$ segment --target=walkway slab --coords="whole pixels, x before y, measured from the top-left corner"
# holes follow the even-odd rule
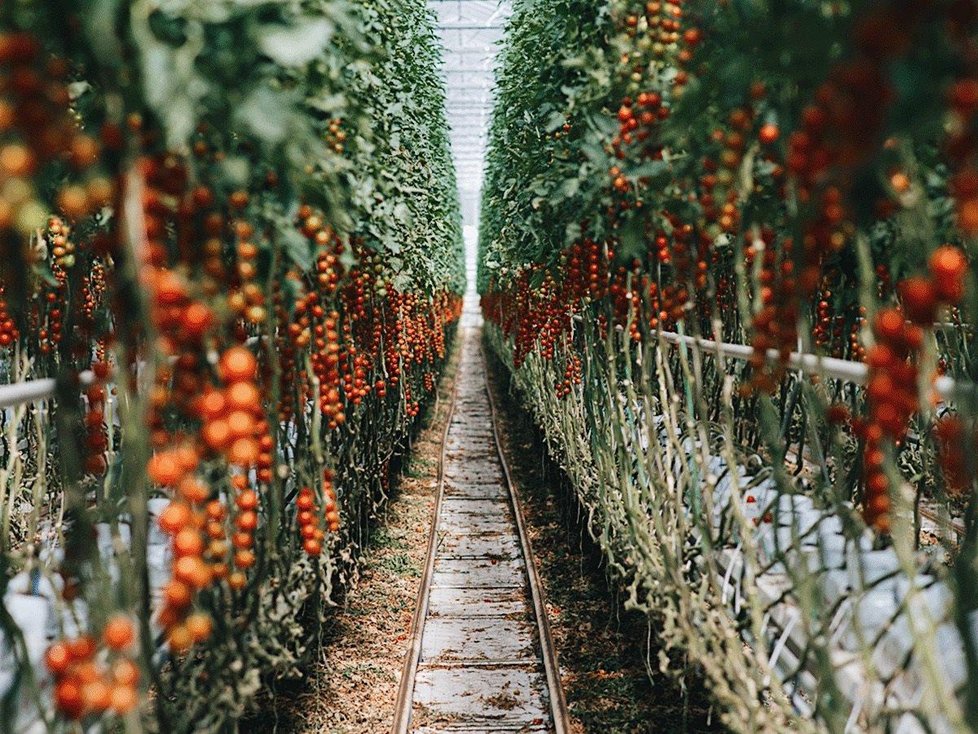
[[[479,588],[441,587],[431,589],[428,613],[429,619],[438,617],[451,616],[466,618],[484,616],[509,616],[516,615],[531,616],[531,609],[521,588],[517,587],[497,588]]]

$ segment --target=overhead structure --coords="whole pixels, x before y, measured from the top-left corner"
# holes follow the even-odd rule
[[[492,103],[493,61],[511,10],[509,0],[428,0],[437,17],[437,26],[444,48],[443,74],[447,90],[447,109],[465,224],[473,225],[477,222],[487,134]]]

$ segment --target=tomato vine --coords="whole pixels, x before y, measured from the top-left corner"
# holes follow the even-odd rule
[[[697,564],[715,547],[741,547],[744,533],[777,534],[776,512],[754,517],[761,532],[732,518],[717,529],[709,512],[719,458],[731,470],[759,453],[777,488],[773,506],[796,501],[833,515],[849,542],[866,542],[868,553],[892,553],[911,578],[923,572],[913,556],[921,544],[921,512],[957,517],[964,527],[951,565],[923,565],[952,588],[954,600],[930,621],[955,638],[970,681],[978,670],[973,631],[975,526],[973,355],[976,159],[975,37],[978,7],[969,0],[930,3],[682,2],[678,1],[517,2],[500,59],[481,227],[480,290],[493,344],[511,364],[553,447],[567,464],[610,560],[632,589],[632,601],[664,619],[668,642],[727,660],[704,664],[735,725],[755,731],[768,714],[798,721],[789,704],[762,713],[768,695],[789,700],[805,670],[820,672],[815,726],[842,726],[847,718],[825,625],[808,624],[806,650],[783,690],[769,691],[765,636],[762,621],[771,610],[760,593],[737,627],[757,648],[741,657],[723,646],[732,628],[718,622],[711,641],[691,622],[724,602],[715,593],[730,577]],[[937,682],[934,627],[915,638],[905,669],[926,670],[925,705],[955,725],[978,726],[978,698],[966,693],[955,711],[941,709],[947,684]],[[747,550],[754,575],[795,563],[798,548]],[[803,568],[787,569],[788,596],[810,617],[821,603],[803,591],[814,582]],[[689,336],[752,349],[740,362],[690,348]],[[900,718],[899,704],[855,702],[872,727]],[[844,374],[860,374],[865,387],[805,365],[806,355],[844,360]],[[637,458],[620,452],[645,431],[647,447]],[[673,451],[689,454],[687,464],[666,479]],[[855,646],[856,654],[873,655],[874,639]]]
[[[14,685],[4,689],[4,726],[12,730],[37,717],[55,731],[76,720],[132,731],[219,731],[247,710],[262,680],[292,672],[314,647],[316,630],[351,573],[371,515],[387,494],[392,463],[433,390],[460,310],[464,285],[459,214],[432,20],[423,2],[410,0],[173,3],[60,0],[42,5],[15,1],[0,8],[0,240],[3,298],[0,337],[4,378],[11,384],[51,377],[58,383],[53,398],[19,404],[3,415],[4,639],[14,649]],[[54,633],[54,644],[39,656],[34,642]],[[22,617],[38,603],[44,609],[41,621]]]

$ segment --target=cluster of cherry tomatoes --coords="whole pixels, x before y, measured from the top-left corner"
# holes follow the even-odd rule
[[[56,643],[46,651],[45,662],[55,679],[54,702],[60,713],[71,719],[79,719],[87,715],[99,715],[109,712],[117,716],[125,716],[135,709],[139,703],[138,687],[141,676],[139,667],[131,657],[136,640],[136,630],[133,621],[125,615],[116,615],[106,621],[99,641],[90,636],[81,636]]]
[[[70,108],[69,65],[65,60],[48,56],[37,39],[29,33],[0,33],[0,71],[5,81],[0,91],[0,183],[5,194],[0,199],[0,228],[19,251],[23,250],[27,240],[43,227],[50,213],[41,199],[36,184],[38,177],[52,168],[61,169],[66,162],[74,177],[59,188],[56,198],[60,210],[71,219],[85,217],[111,202],[113,195],[113,184],[93,170],[102,150],[97,140],[79,128]],[[20,252],[12,251],[8,254],[20,256]]]
[[[310,487],[302,487],[296,497],[297,518],[302,546],[305,553],[314,557],[320,555],[325,534],[320,525],[321,515],[329,532],[334,533],[339,531],[340,523],[333,480],[333,473],[326,469],[322,486],[322,501],[321,512],[317,505],[316,495]]]

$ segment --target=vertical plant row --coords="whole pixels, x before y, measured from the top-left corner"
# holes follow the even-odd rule
[[[517,1],[500,58],[481,226],[480,286],[490,342],[511,371],[589,516],[592,530],[635,607],[646,610],[665,646],[661,667],[681,671],[689,660],[704,674],[728,725],[737,730],[969,731],[978,728],[975,568],[975,286],[972,267],[978,231],[978,68],[974,67],[978,6],[968,0],[929,3],[637,2],[630,0]]]
[[[370,516],[388,493],[392,465],[435,386],[460,310],[464,282],[459,215],[432,21],[421,0],[167,3],[61,0],[49,3],[10,2],[0,8],[0,377],[4,408],[0,421],[0,566],[0,726],[4,731],[97,729],[109,731],[224,731],[245,712],[264,681],[294,671],[317,643],[317,628],[353,572]]]

